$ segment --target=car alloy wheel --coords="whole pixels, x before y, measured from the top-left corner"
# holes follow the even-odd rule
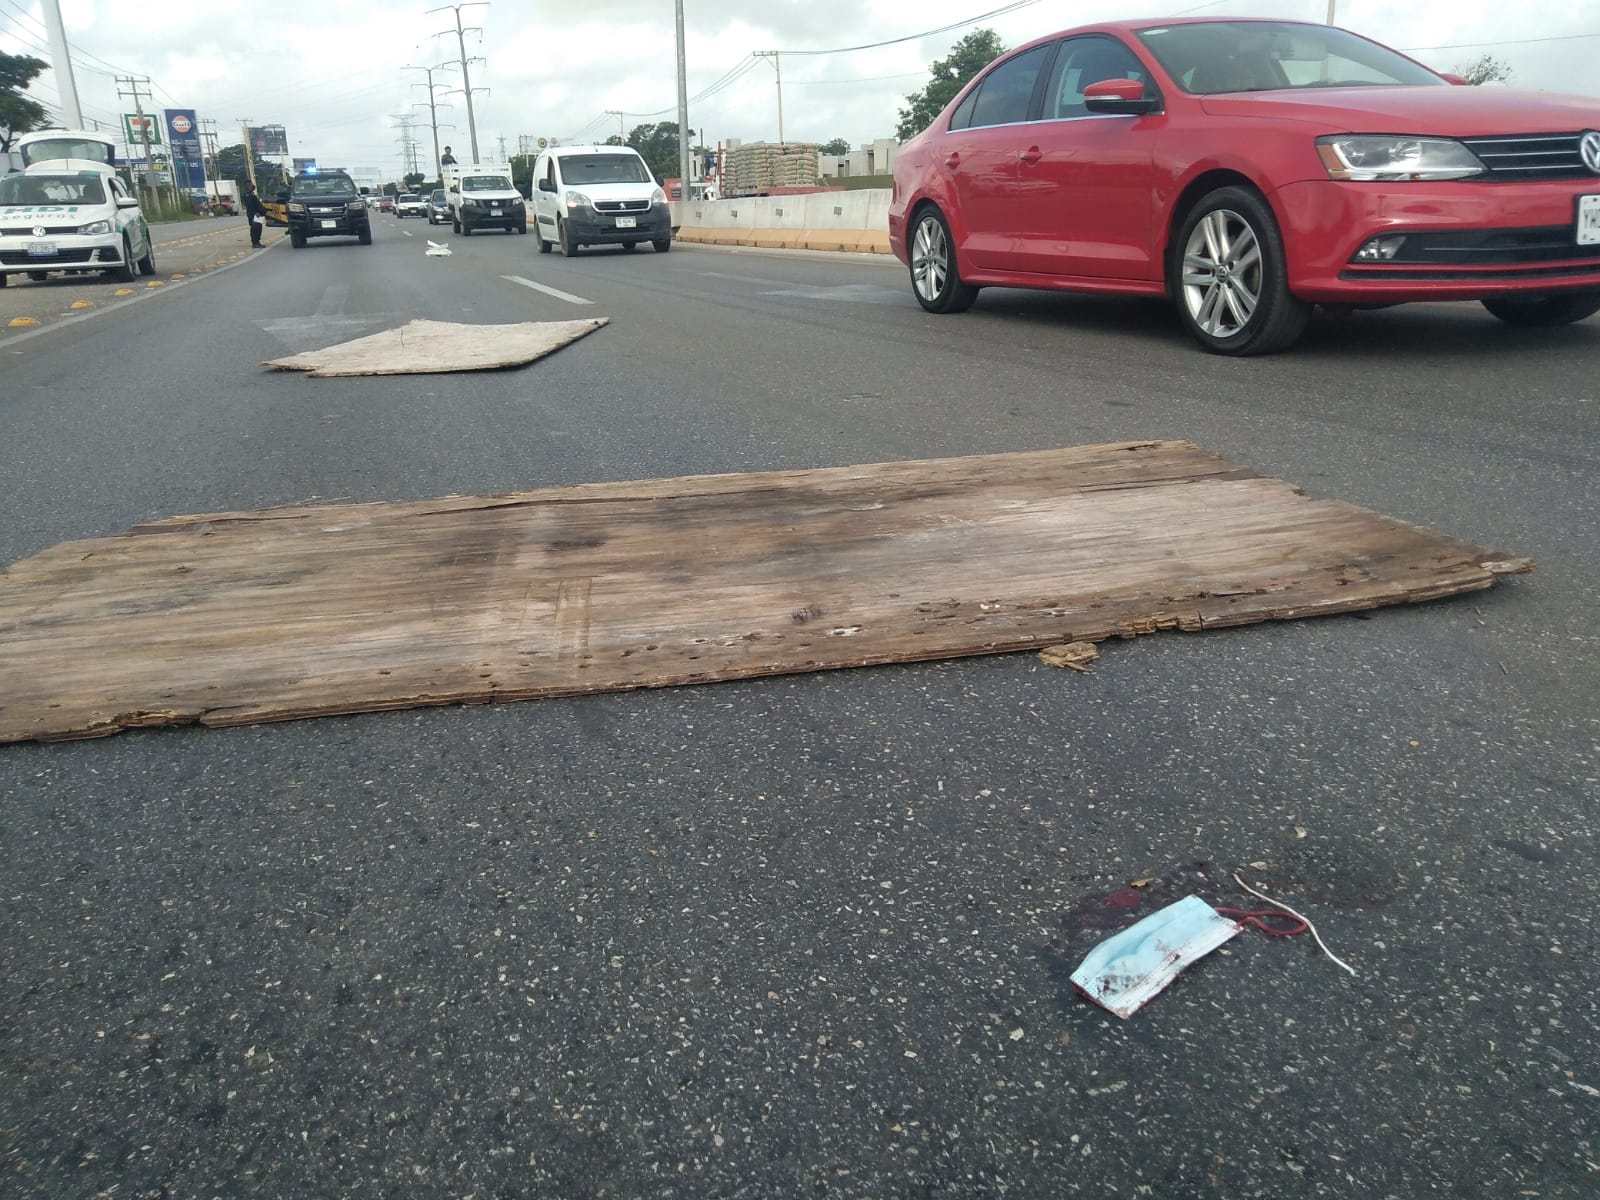
[[[1179,308],[1186,325],[1206,349],[1219,354],[1242,355],[1269,353],[1286,348],[1300,336],[1309,320],[1311,307],[1288,292],[1286,262],[1280,234],[1269,209],[1254,193],[1242,188],[1222,188],[1208,195],[1190,213],[1180,238],[1181,254],[1177,263]]]
[[[969,308],[977,297],[978,289],[963,282],[960,278],[948,225],[941,213],[930,205],[921,210],[915,221],[910,245],[909,266],[914,294],[925,310],[936,313],[957,313]]]

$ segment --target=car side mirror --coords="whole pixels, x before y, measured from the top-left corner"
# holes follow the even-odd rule
[[[555,193],[557,188],[554,182],[547,178],[539,179],[538,185],[538,189],[543,192]]]
[[[1085,106],[1090,112],[1110,114],[1136,115],[1157,111],[1161,105],[1158,97],[1146,95],[1145,85],[1138,81],[1124,78],[1098,81],[1085,88],[1083,94]]]
[[[115,206],[120,209],[129,208],[139,208],[140,202],[137,198],[130,196],[118,196],[115,202]]]

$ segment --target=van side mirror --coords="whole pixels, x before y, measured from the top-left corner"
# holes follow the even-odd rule
[[[541,178],[538,183],[538,189],[543,192],[555,193],[557,188],[554,182],[547,178]]]

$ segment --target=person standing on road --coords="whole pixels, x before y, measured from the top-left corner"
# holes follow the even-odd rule
[[[241,185],[245,211],[249,225],[252,248],[261,248],[266,215],[266,211],[262,202],[257,195],[253,181],[245,179]]]

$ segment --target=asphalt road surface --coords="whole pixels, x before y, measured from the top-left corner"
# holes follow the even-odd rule
[[[876,258],[701,249],[540,255],[533,235],[454,236],[420,222],[379,218],[376,243],[273,244],[83,317],[0,331],[0,564],[156,517],[318,500],[393,500],[688,473],[808,467],[1158,437],[1186,438],[1306,487],[1540,562],[1536,572],[1466,598],[1346,617],[1112,642],[1090,676],[1023,654],[578,699],[378,714],[247,728],[139,730],[97,742],[0,747],[0,1194],[21,1197],[1333,1197],[1591,1197],[1600,1193],[1600,911],[1597,742],[1600,320],[1547,332],[1509,330],[1474,306],[1419,306],[1318,322],[1293,353],[1243,362],[1202,355],[1160,305],[989,290],[961,317],[924,315],[897,264]],[[1239,905],[1233,869],[1310,915],[1352,978],[1311,943],[1246,931],[1125,1022],[1077,997],[1066,976],[1095,942],[1180,895]],[[609,316],[610,326],[523,371],[320,381],[261,369],[260,361],[423,318],[485,323]]]

